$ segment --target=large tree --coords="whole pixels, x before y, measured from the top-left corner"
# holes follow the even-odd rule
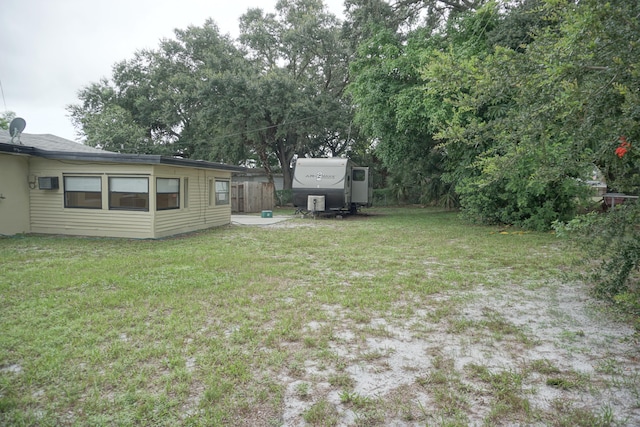
[[[413,185],[424,197],[439,180],[454,186],[467,216],[481,221],[513,223],[533,228],[548,228],[553,220],[570,218],[578,207],[575,202],[585,187],[579,183],[588,177],[594,163],[600,166],[612,184],[622,169],[611,148],[621,134],[620,123],[626,123],[625,135],[633,135],[633,80],[635,45],[623,39],[636,33],[635,18],[623,19],[624,13],[636,18],[631,5],[624,2],[596,3],[588,1],[578,3],[537,0],[524,0],[516,2],[395,2],[418,8],[444,6],[447,12],[436,26],[428,18],[421,27],[408,31],[378,31],[360,46],[358,59],[352,66],[355,78],[351,90],[357,105],[357,118],[364,131],[377,141],[377,153],[393,173],[400,171],[400,185]],[[447,190],[447,185],[436,185],[441,190]]]
[[[447,88],[453,90],[447,101],[455,113],[442,125],[439,136],[453,148],[455,143],[471,146],[490,143],[477,157],[457,186],[467,215],[483,221],[513,223],[540,229],[548,228],[553,221],[570,219],[576,212],[578,196],[587,194],[587,187],[580,183],[591,177],[595,164],[604,173],[611,190],[638,191],[638,169],[627,160],[616,157],[613,152],[620,142],[638,139],[638,96],[634,88],[638,88],[638,45],[634,42],[640,35],[638,6],[625,1],[600,2],[588,0],[577,3],[568,2],[534,1],[523,2],[508,14],[521,22],[529,22],[528,36],[517,46],[501,37],[488,37],[495,42],[486,56],[474,55],[465,60],[445,53],[430,71],[431,87],[440,94]],[[456,83],[456,77],[472,81],[472,85],[462,86]],[[497,29],[511,28],[509,19],[505,19]],[[509,32],[493,30],[494,35]]]
[[[329,13],[321,0],[280,0],[276,6],[276,13],[266,13],[260,9],[249,9],[240,21],[241,36],[237,42],[220,35],[215,24],[209,20],[204,26],[177,30],[175,39],[163,40],[158,49],[137,52],[133,58],[114,65],[112,78],[88,85],[79,94],[81,103],[69,107],[72,120],[88,144],[120,151],[165,154],[233,163],[254,164],[265,167],[270,175],[277,169],[283,172],[285,188],[290,188],[292,180],[292,160],[297,156],[342,156],[352,149],[359,134],[352,123],[353,108],[344,91],[349,81],[348,66],[352,50],[336,17]]]
[[[9,127],[10,122],[15,118],[15,113],[11,111],[5,111],[1,113],[0,114],[0,129],[8,129]]]
[[[247,122],[246,131],[243,135],[246,143],[258,154],[261,164],[269,169],[273,166],[279,168],[283,174],[285,188],[291,188],[292,178],[292,161],[296,156],[313,155],[340,155],[346,153],[354,142],[351,127],[352,107],[344,92],[348,81],[349,45],[342,36],[340,23],[334,15],[329,13],[321,0],[280,0],[276,6],[276,13],[266,13],[260,9],[251,9],[240,18],[240,41],[249,51],[249,57],[258,71],[238,94],[236,114],[231,118],[233,122]]]
[[[131,60],[122,61],[113,66],[113,79],[90,84],[79,92],[81,103],[67,107],[73,122],[87,144],[117,151],[148,153],[177,154],[187,157],[209,158],[216,149],[212,135],[216,134],[214,126],[202,119],[202,111],[216,107],[216,96],[205,96],[217,92],[216,86],[220,84],[220,76],[243,67],[243,55],[228,37],[220,35],[217,27],[210,19],[201,27],[190,27],[185,30],[176,30],[176,39],[162,40],[158,49],[138,51]]]

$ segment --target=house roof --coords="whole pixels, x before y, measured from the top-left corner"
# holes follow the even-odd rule
[[[16,137],[13,141],[8,131],[0,130],[0,152],[31,155],[56,160],[94,161],[118,163],[149,164],[162,164],[183,167],[188,167],[223,170],[234,172],[244,172],[247,168],[206,161],[156,155],[115,153],[91,147],[50,134],[21,134],[18,142]]]
[[[23,133],[13,141],[14,144],[26,146],[48,151],[77,152],[105,153],[105,151],[49,134],[27,134]],[[0,143],[12,144],[12,141],[9,132],[5,130],[0,130]]]
[[[267,172],[265,168],[257,168],[247,167],[246,169],[241,172],[235,173],[234,176],[241,177],[259,177],[266,176]],[[279,176],[282,177],[283,173],[273,173],[271,174],[275,177]]]

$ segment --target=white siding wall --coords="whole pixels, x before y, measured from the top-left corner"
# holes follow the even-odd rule
[[[153,211],[124,211],[108,209],[108,179],[109,174],[147,176],[151,178],[152,166],[144,165],[117,165],[51,160],[33,157],[31,161],[31,173],[37,176],[57,176],[59,180],[59,190],[41,190],[37,188],[30,190],[31,212],[31,232],[36,233],[139,238],[153,238]],[[64,208],[64,185],[63,178],[64,174],[71,174],[97,176],[102,176],[102,209],[88,209]]]
[[[180,209],[161,210],[155,212],[155,238],[207,228],[229,224],[231,216],[231,204],[216,206],[215,202],[209,205],[209,182],[218,179],[230,181],[231,176],[230,172],[188,168],[174,168],[163,166],[156,166],[155,177],[160,178],[180,178]],[[185,203],[184,181],[187,177],[189,186],[188,194],[189,200]]]
[[[37,176],[55,176],[59,178],[60,188],[56,190],[41,190],[37,188],[30,190],[31,216],[31,232],[38,233],[137,238],[157,238],[226,224],[230,224],[231,205],[215,206],[208,206],[208,183],[210,179],[230,179],[230,172],[156,165],[138,165],[60,161],[37,158],[31,158],[31,174]],[[149,178],[149,211],[109,210],[108,197],[108,176],[145,176]],[[64,208],[64,174],[102,176],[102,209]],[[180,209],[156,211],[155,195],[156,178],[180,178]],[[183,178],[189,178],[189,201],[185,209]]]
[[[29,182],[28,184],[29,158],[26,156],[0,153],[0,235],[11,235],[29,232]]]

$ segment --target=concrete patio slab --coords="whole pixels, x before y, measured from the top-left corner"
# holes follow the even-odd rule
[[[292,218],[292,216],[277,216],[270,218],[263,218],[258,215],[231,215],[231,224],[236,225],[270,225],[282,222],[288,220]]]

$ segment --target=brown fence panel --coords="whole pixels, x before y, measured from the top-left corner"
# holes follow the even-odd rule
[[[261,191],[262,195],[261,210],[272,210],[275,206],[275,192],[274,183],[264,182],[263,181]]]
[[[275,207],[274,185],[267,182],[246,182],[242,183],[231,183],[232,212],[243,213],[255,213],[264,210],[271,210]]]
[[[240,213],[245,212],[244,199],[244,190],[245,184],[241,183],[231,183],[231,196],[232,212],[236,213]]]

